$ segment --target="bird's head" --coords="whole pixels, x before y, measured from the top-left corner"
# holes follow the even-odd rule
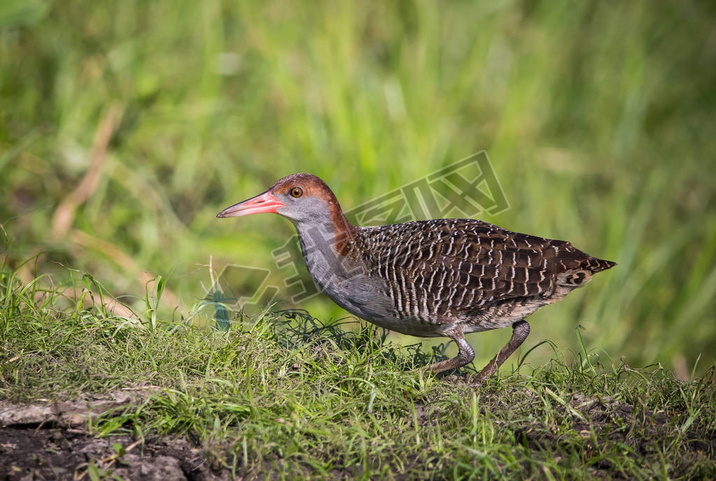
[[[309,223],[320,223],[324,221],[330,221],[336,224],[342,223],[345,219],[335,196],[328,186],[319,178],[311,174],[299,173],[282,178],[265,192],[256,196],[226,208],[216,216],[220,218],[242,216],[261,213],[274,213],[284,216],[296,224]]]

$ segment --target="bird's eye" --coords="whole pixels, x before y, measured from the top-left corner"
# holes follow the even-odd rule
[[[290,191],[289,193],[291,197],[298,198],[302,196],[303,194],[303,190],[299,187],[293,187]]]

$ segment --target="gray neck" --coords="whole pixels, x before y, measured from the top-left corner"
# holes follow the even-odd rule
[[[356,272],[357,260],[352,256],[347,255],[350,250],[347,246],[351,243],[353,232],[341,231],[336,231],[335,225],[330,218],[323,219],[315,218],[310,222],[294,222],[299,238],[302,252],[307,268],[317,285],[324,291],[331,291],[333,287],[354,277],[361,272]]]

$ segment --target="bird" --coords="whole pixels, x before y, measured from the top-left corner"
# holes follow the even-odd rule
[[[295,225],[307,270],[320,290],[349,313],[385,329],[419,337],[444,337],[456,342],[459,351],[454,357],[426,366],[427,370],[436,373],[457,369],[474,361],[475,352],[465,336],[470,333],[512,327],[512,336],[508,342],[470,383],[478,385],[494,374],[525,340],[530,332],[530,325],[525,319],[539,308],[559,301],[573,290],[589,282],[594,274],[615,267],[615,262],[593,257],[575,248],[569,242],[513,232],[480,220],[459,218],[424,220],[378,226],[358,227],[348,222],[334,193],[324,181],[312,174],[298,173],[283,177],[264,192],[227,208],[216,214],[218,218],[237,217],[261,213],[276,213],[288,219]]]

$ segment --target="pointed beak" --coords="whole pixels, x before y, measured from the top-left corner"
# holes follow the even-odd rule
[[[236,217],[261,213],[277,213],[276,209],[285,205],[269,191],[267,191],[254,197],[229,207],[217,214],[217,218]]]

